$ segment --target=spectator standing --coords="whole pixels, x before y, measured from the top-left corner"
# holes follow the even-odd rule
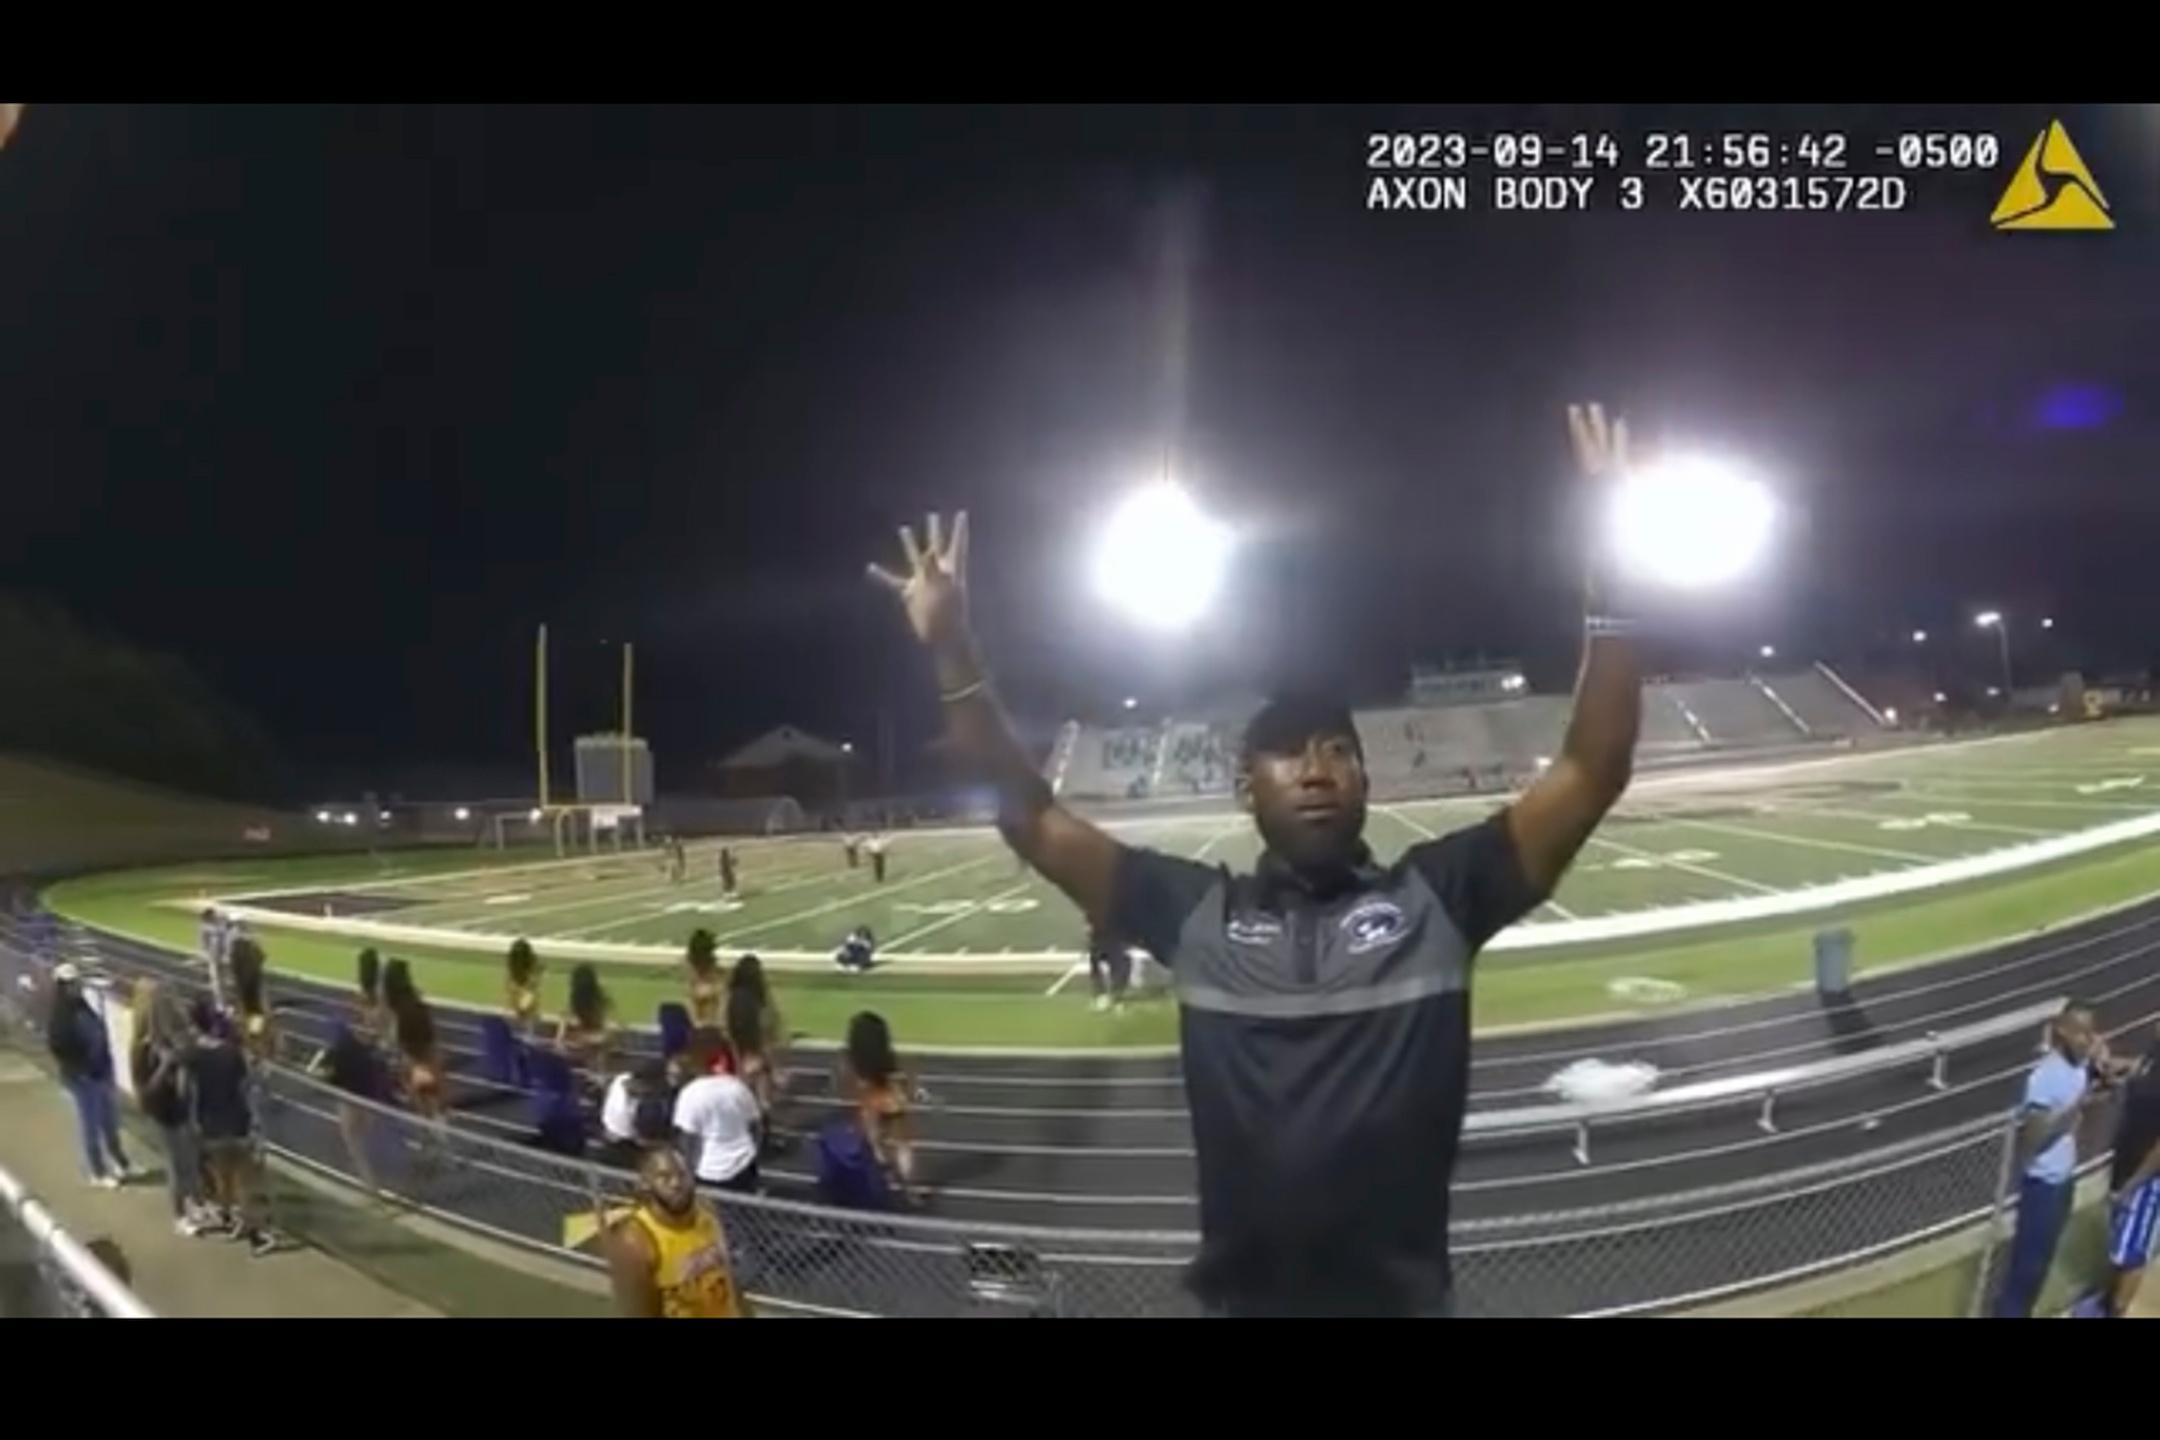
[[[186,1063],[193,1121],[202,1152],[209,1192],[222,1211],[222,1234],[230,1240],[249,1242],[251,1254],[258,1257],[271,1253],[276,1244],[261,1216],[259,1174],[254,1145],[254,1119],[248,1095],[249,1071],[243,1053],[225,1035],[208,1003],[199,1001],[193,1018],[196,1032]]]
[[[48,1047],[57,1064],[62,1082],[76,1108],[86,1176],[94,1185],[114,1189],[135,1175],[121,1143],[114,1090],[113,1058],[105,1025],[83,996],[81,971],[73,962],[63,962],[53,971],[54,987],[47,1031]]]
[[[722,1033],[710,1028],[694,1031],[689,1050],[692,1077],[676,1098],[673,1124],[689,1149],[698,1183],[737,1193],[757,1193],[761,1187],[757,1161],[760,1147],[761,1112],[749,1088],[734,1073],[734,1058]]]
[[[698,928],[689,936],[685,954],[690,1018],[693,1028],[711,1028],[721,1025],[726,982],[718,960],[715,938],[709,930]]]
[[[646,1149],[639,1163],[639,1189],[630,1216],[613,1223],[604,1210],[601,1217],[612,1286],[619,1312],[629,1318],[751,1318],[752,1311],[736,1284],[724,1231],[715,1210],[698,1195],[690,1170],[679,1154],[665,1145]]]
[[[356,963],[356,984],[360,1007],[359,1027],[363,1037],[372,1043],[388,1044],[391,1018],[383,1001],[382,964],[378,952],[370,947],[359,952]]]
[[[2156,1030],[2146,1053],[2123,1086],[2123,1107],[2116,1133],[2110,1179],[2109,1263],[2112,1275],[2107,1310],[2115,1318],[2126,1317],[2136,1300],[2146,1270],[2160,1241],[2160,1026]]]
[[[723,845],[719,853],[719,868],[723,897],[730,899],[736,898],[738,880],[736,862],[731,847]]]
[[[887,874],[887,838],[881,834],[874,834],[866,841],[866,847],[870,856],[873,876],[873,883],[881,885],[885,882]]]
[[[2049,1053],[2030,1071],[2023,1094],[2021,1123],[2015,1138],[2020,1180],[2017,1218],[2005,1276],[1994,1311],[1996,1318],[2029,1318],[2045,1281],[2071,1209],[2077,1156],[2076,1130],[2095,1096],[2089,1066],[2096,1042],[2093,1010],[2083,1002],[2070,1001],[2049,1025]]]
[[[599,1157],[606,1163],[632,1169],[645,1145],[668,1142],[673,1136],[672,1105],[665,1064],[654,1062],[613,1075],[604,1093],[599,1113],[604,1146]],[[656,1104],[661,1107],[657,1115],[653,1112]]]
[[[227,949],[227,962],[233,1011],[237,1016],[242,1044],[249,1059],[257,1063],[265,1063],[273,1059],[276,1045],[266,987],[266,956],[257,942],[245,935],[235,935]]]
[[[210,1226],[203,1198],[202,1157],[192,1126],[184,1080],[188,1043],[186,1018],[175,999],[162,993],[156,981],[144,978],[135,985],[131,998],[132,1026],[130,1066],[136,1100],[145,1115],[158,1126],[165,1153],[168,1184],[175,1232],[191,1238]]]
[[[771,995],[759,956],[748,953],[739,960],[729,981],[726,1008],[727,1036],[735,1051],[740,1076],[756,1099],[761,1113],[770,1116],[778,1093],[775,1051],[784,1037],[783,1020]]]
[[[213,1002],[221,1010],[227,1007],[226,968],[229,945],[235,928],[215,906],[209,906],[200,913],[199,946],[208,975]]]
[[[514,940],[506,955],[505,1001],[513,1029],[520,1035],[531,1036],[540,1024],[540,990],[543,968],[531,944],[523,938]]]
[[[843,1059],[845,1088],[852,1090],[859,1124],[863,1135],[905,1199],[918,1204],[920,1197],[914,1189],[915,1158],[910,1110],[912,1083],[899,1065],[887,1022],[880,1014],[865,1011],[850,1020]]]
[[[557,1022],[556,1047],[574,1066],[595,1077],[609,1073],[613,1037],[612,1003],[591,963],[576,965],[571,976],[568,1012]]]

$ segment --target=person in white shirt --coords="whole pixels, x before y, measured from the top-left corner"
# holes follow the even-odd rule
[[[760,1186],[757,1159],[760,1147],[762,1116],[752,1091],[735,1074],[734,1055],[718,1030],[700,1029],[691,1036],[689,1052],[694,1076],[677,1095],[673,1119],[675,1129],[684,1142],[699,1184],[739,1193],[758,1193]]]

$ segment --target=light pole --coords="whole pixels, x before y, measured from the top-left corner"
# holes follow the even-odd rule
[[[2006,618],[2001,612],[1990,610],[1977,615],[1975,624],[1982,628],[1992,628],[1998,636],[2003,677],[2003,691],[2007,706],[2013,693],[2012,670]]]

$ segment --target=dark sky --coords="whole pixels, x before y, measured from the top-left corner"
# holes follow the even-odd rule
[[[1917,623],[1945,630],[1978,603],[2059,614],[2062,660],[2148,659],[2160,469],[2160,107],[2061,110],[2121,222],[2113,235],[1996,235],[1986,212],[2049,110],[1639,111],[95,108],[35,105],[0,167],[0,587],[41,592],[136,642],[185,655],[324,777],[426,759],[525,764],[532,626],[556,626],[558,735],[601,726],[616,661],[602,640],[639,642],[641,720],[667,777],[783,719],[863,741],[888,701],[908,742],[934,717],[890,603],[859,578],[899,521],[935,504],[973,509],[981,626],[1013,701],[1032,717],[1302,677],[1385,698],[1414,658],[1515,653],[1543,683],[1565,683],[1573,644],[1565,564],[1563,401],[1602,396],[1656,433],[1728,444],[1762,460],[1801,517],[1776,579],[1707,617],[1674,662],[1728,661],[1763,638],[1833,654]],[[1862,141],[1929,124],[1990,129],[2011,154],[1992,176],[1917,178],[1915,211],[1893,215],[1370,215],[1363,136],[1375,128],[1479,129],[1527,120],[1544,129],[1845,129]],[[1219,618],[1181,643],[1140,640],[1099,614],[1078,574],[1087,532],[1110,496],[1157,465],[1168,432],[1196,489],[1252,534]],[[2079,429],[2046,423],[2047,397],[2073,385],[2100,397]],[[1183,385],[1165,358],[1185,313]]]

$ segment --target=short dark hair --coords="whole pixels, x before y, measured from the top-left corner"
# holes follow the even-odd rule
[[[1362,759],[1363,749],[1350,707],[1335,697],[1304,691],[1280,693],[1268,700],[1246,725],[1241,748],[1241,760],[1248,761],[1261,754],[1287,755],[1299,753],[1314,736],[1347,737]]]

